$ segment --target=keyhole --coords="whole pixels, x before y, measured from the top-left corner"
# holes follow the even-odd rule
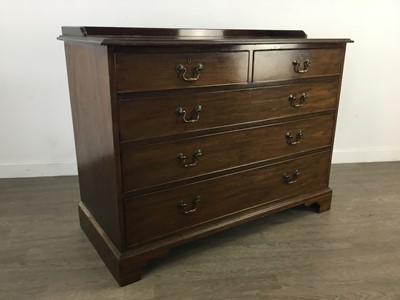
[[[187,60],[187,63],[190,64],[191,64],[192,60],[192,58],[190,56]]]

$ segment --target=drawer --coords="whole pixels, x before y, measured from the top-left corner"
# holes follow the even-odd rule
[[[186,133],[207,129],[279,118],[336,109],[337,104],[339,83],[335,81],[286,85],[275,87],[225,92],[200,93],[150,98],[145,98],[119,102],[120,120],[120,136],[123,141],[136,140]]]
[[[253,82],[260,82],[280,80],[287,80],[299,78],[303,78],[316,76],[333,75],[337,75],[341,73],[344,56],[344,49],[340,48],[336,48],[332,49],[303,49],[299,50],[259,51],[254,51],[254,65]],[[308,60],[310,63],[306,64]]]
[[[232,213],[239,212],[251,207],[296,195],[317,191],[327,187],[331,152],[325,152],[247,171],[233,174],[171,189],[166,191],[126,200],[125,204],[127,245],[132,245],[141,243],[183,230],[204,222],[212,221]],[[296,180],[296,170],[298,175]]]
[[[331,145],[335,114],[333,114],[318,117],[242,130],[233,131],[182,140],[142,146],[122,152],[122,159],[123,189],[126,192],[176,181],[248,164]],[[289,144],[298,142],[297,144],[289,145]]]
[[[248,81],[248,67],[249,55],[248,51],[241,51],[237,52],[218,52],[196,53],[119,53],[115,54],[116,69],[116,82],[117,91],[139,91],[162,90],[219,85],[245,83]]]

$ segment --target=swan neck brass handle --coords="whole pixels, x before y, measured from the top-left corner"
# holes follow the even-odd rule
[[[305,93],[303,93],[300,97],[299,101],[300,102],[296,103],[297,97],[292,94],[289,95],[289,102],[291,106],[296,108],[303,107],[307,99],[308,95]]]
[[[200,117],[200,112],[202,111],[202,107],[201,105],[197,105],[191,113],[191,115],[190,119],[186,119],[186,116],[187,112],[182,107],[178,107],[176,110],[176,114],[179,116],[182,116],[182,120],[186,123],[194,123],[198,121]]]
[[[300,67],[301,63],[300,63],[296,60],[295,59],[292,63],[294,66],[294,71],[297,73],[306,73],[309,69],[309,65],[310,67],[311,61],[308,59],[303,62],[303,69],[300,69]]]
[[[187,163],[187,158],[183,153],[179,153],[177,156],[178,161],[186,168],[195,166],[198,164],[199,160],[199,158],[202,154],[202,153],[201,149],[199,149],[193,154],[192,158],[192,162],[191,163]]]
[[[198,210],[198,206],[201,201],[201,197],[200,196],[196,196],[196,198],[192,200],[192,207],[189,209],[187,209],[187,204],[183,201],[185,200],[181,200],[178,206],[181,213],[186,214],[191,214],[197,211]]]
[[[292,175],[292,176],[287,175],[286,171],[283,175],[283,179],[284,183],[289,185],[293,184],[297,182],[298,177],[300,174],[299,170],[295,170]]]
[[[181,79],[186,82],[193,82],[198,80],[200,76],[200,72],[203,68],[203,64],[199,63],[194,67],[192,72],[193,72],[192,77],[186,77],[186,74],[187,70],[184,66],[183,64],[179,64],[176,66],[176,70],[180,76]]]
[[[297,139],[293,140],[293,136],[288,132],[286,134],[286,140],[288,145],[295,145],[300,144],[301,140],[304,135],[305,134],[301,131],[299,131],[296,136],[296,138]]]

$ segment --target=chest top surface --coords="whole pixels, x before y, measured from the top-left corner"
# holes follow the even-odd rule
[[[298,30],[264,30],[242,29],[195,29],[161,28],[145,28],[111,27],[69,26],[63,26],[61,35],[58,40],[81,42],[102,44],[103,45],[139,45],[158,44],[162,45],[169,44],[173,45],[180,44],[258,44],[285,43],[319,43],[323,42],[334,43],[344,43],[353,42],[349,39],[309,39],[304,31]]]

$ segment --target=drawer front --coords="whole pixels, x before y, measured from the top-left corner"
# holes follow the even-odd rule
[[[334,114],[296,121],[217,134],[177,141],[144,146],[124,151],[122,155],[123,187],[126,192],[184,179],[265,160],[331,145],[334,122]],[[298,144],[289,145],[289,144],[299,142]]]
[[[344,49],[340,48],[333,49],[312,49],[290,50],[268,51],[254,51],[254,69],[253,82],[260,82],[280,80],[287,80],[299,78],[328,75],[337,75],[341,73],[344,55]],[[310,63],[306,64],[308,60]]]
[[[117,83],[117,91],[139,91],[162,90],[207,86],[243,83],[247,83],[248,79],[248,68],[249,54],[246,50],[239,52],[182,53],[120,53],[115,55]]]
[[[331,157],[330,152],[324,152],[273,165],[262,167],[252,170],[233,174],[205,181],[171,189],[166,191],[126,200],[125,204],[127,244],[132,245],[140,243],[186,229],[197,224],[209,221],[262,204],[287,197],[315,191],[327,187],[330,161]],[[298,175],[296,180],[296,170]]]
[[[123,101],[119,103],[120,119],[120,136],[123,141],[138,140],[191,132],[235,124],[240,124],[277,118],[304,114],[336,109],[338,94],[338,81],[287,85],[275,87],[227,92],[218,92],[171,96]]]

